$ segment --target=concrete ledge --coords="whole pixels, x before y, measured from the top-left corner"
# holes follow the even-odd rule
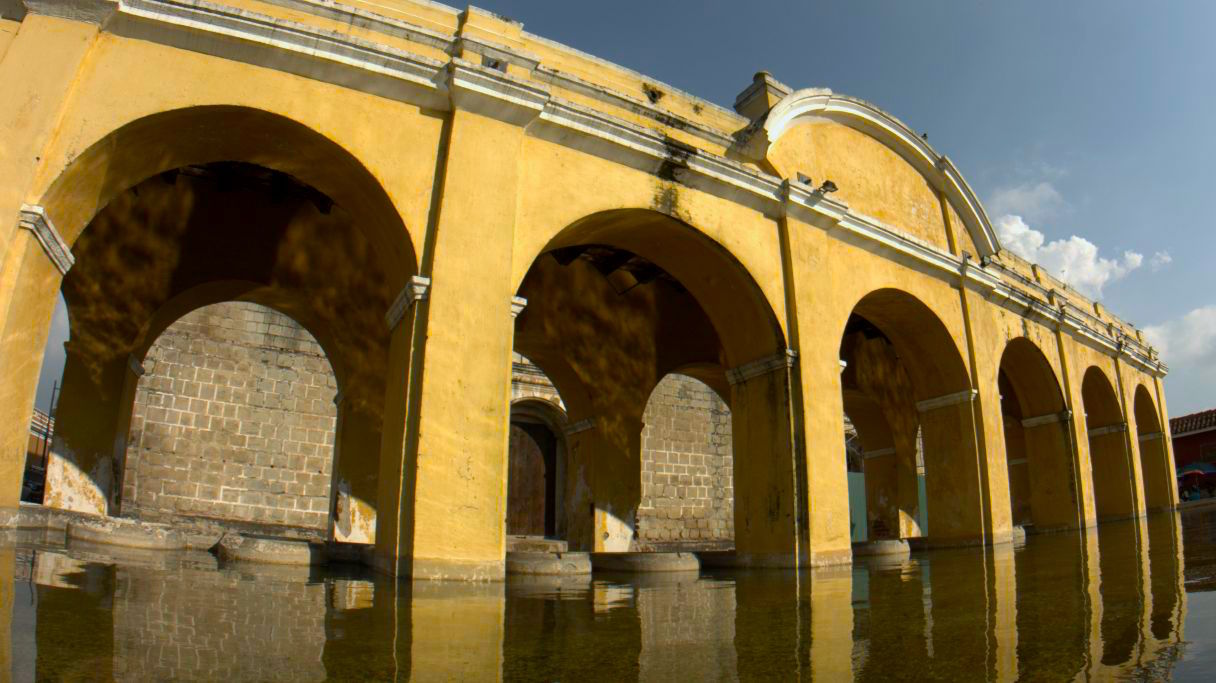
[[[216,546],[219,557],[226,562],[245,562],[276,565],[306,566],[324,563],[324,555],[321,547],[307,541],[245,536],[238,534],[226,534]]]
[[[884,539],[865,542],[853,543],[852,552],[855,557],[892,555],[908,555],[912,551],[908,541],[901,539]]]
[[[696,554],[683,552],[671,553],[601,553],[590,553],[590,560],[594,571],[605,571],[630,573],[639,572],[699,572],[701,564]]]
[[[592,573],[592,565],[589,553],[583,552],[538,552],[515,551],[506,553],[505,572],[509,575],[545,575],[552,576],[575,575],[584,575]]]
[[[550,539],[537,536],[508,536],[506,540],[506,549],[508,553],[519,552],[562,553],[568,552],[568,543],[562,540]]]
[[[180,532],[166,525],[154,524],[121,518],[92,518],[72,520],[67,527],[67,537],[72,540],[78,540],[96,544],[155,550],[185,550],[187,541]]]

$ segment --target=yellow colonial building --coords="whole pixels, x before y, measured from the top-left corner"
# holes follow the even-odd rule
[[[864,451],[866,523],[878,536],[940,546],[1008,543],[1017,531],[1090,530],[1105,519],[1139,518],[1177,503],[1160,361],[1138,331],[1052,276],[1002,249],[977,197],[952,162],[897,119],[866,102],[820,89],[793,89],[762,72],[742,88],[732,111],[524,30],[521,24],[472,7],[462,11],[420,0],[0,0],[0,506],[15,525],[36,385],[55,301],[62,292],[72,326],[43,505],[107,516],[122,510],[124,456],[145,357],[162,332],[191,312],[221,302],[259,303],[299,322],[323,350],[336,377],[334,443],[296,424],[290,438],[312,454],[332,445],[331,539],[373,545],[381,571],[420,578],[500,579],[504,574],[513,360],[522,355],[543,371],[562,398],[560,525],[571,548],[620,552],[633,547],[641,489],[642,414],[657,383],[673,371],[698,379],[730,406],[735,565],[800,568],[851,562],[852,555],[844,435],[846,414]],[[202,387],[215,372],[242,373],[218,364],[167,378],[184,436],[176,458],[285,437],[249,428],[232,398]],[[279,401],[317,402],[321,395],[270,376],[239,387]],[[271,463],[225,463],[238,476],[271,478]]]

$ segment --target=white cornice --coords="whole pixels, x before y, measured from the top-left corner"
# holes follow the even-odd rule
[[[1117,433],[1121,433],[1127,431],[1128,426],[1126,422],[1118,423],[1102,427],[1095,428],[1088,430],[1088,436],[1095,437]]]
[[[733,387],[744,383],[751,379],[775,372],[794,367],[797,361],[798,353],[792,349],[786,349],[785,351],[773,356],[752,361],[726,371],[726,377]]]
[[[428,298],[431,281],[428,277],[413,275],[395,299],[385,315],[385,321],[390,331],[395,329],[411,306]]]
[[[916,405],[918,412],[923,413],[934,411],[942,408],[972,402],[976,397],[979,391],[972,389],[967,389],[955,393],[923,400],[917,402]]]
[[[1066,410],[1059,412],[1024,419],[1020,422],[1024,428],[1032,428],[1040,426],[1064,422],[1072,418],[1071,410]]]
[[[49,259],[61,275],[66,275],[73,265],[75,260],[70,248],[60,235],[43,207],[35,205],[23,204],[19,211],[18,226],[31,232],[39,243]]]

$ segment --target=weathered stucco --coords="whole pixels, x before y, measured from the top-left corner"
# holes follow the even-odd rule
[[[366,453],[337,478],[340,537],[376,541],[375,563],[386,572],[430,578],[498,579],[503,575],[512,358],[522,352],[543,368],[561,392],[569,417],[563,501],[573,511],[564,534],[597,550],[624,548],[634,535],[641,492],[638,457],[645,399],[663,375],[679,369],[710,385],[732,409],[736,544],[741,563],[781,566],[836,564],[851,560],[842,419],[850,399],[839,365],[847,326],[858,316],[882,331],[900,360],[923,440],[932,544],[1004,543],[1014,523],[999,376],[1011,339],[1033,344],[1058,386],[1014,385],[1026,408],[1053,392],[1069,414],[1049,446],[1058,473],[1072,471],[1070,509],[1038,512],[1086,529],[1104,516],[1105,489],[1127,491],[1117,513],[1134,516],[1176,503],[1170,445],[1146,440],[1167,420],[1160,380],[1166,371],[1137,331],[1035,267],[1000,249],[986,215],[957,169],[913,131],[870,104],[825,91],[778,88],[733,112],[523,31],[521,25],[473,8],[463,11],[407,0],[345,5],[230,0],[203,12],[191,3],[85,1],[36,4],[0,37],[0,140],[0,506],[15,506],[35,385],[56,292],[106,263],[90,235],[170,234],[175,272],[151,290],[119,277],[87,320],[129,332],[122,343],[139,350],[151,328],[225,297],[280,305],[317,332],[340,378],[364,377],[339,413],[337,451]],[[75,400],[105,408],[83,416],[48,495],[53,505],[107,512],[114,476],[103,470],[131,416],[125,351],[81,360]],[[906,416],[887,419],[900,464],[895,483],[883,483],[886,526],[910,536]],[[240,202],[217,201],[193,174],[236,162],[257,180]],[[1109,385],[1107,425],[1094,423],[1082,381],[1092,369]],[[265,249],[238,274],[216,270],[247,243]],[[204,224],[238,231],[231,239],[184,239]],[[77,256],[65,280],[55,247],[59,240]],[[837,193],[815,191],[831,179]]]

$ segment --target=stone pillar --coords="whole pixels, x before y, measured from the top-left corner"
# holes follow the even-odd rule
[[[1026,418],[1021,421],[1025,442],[1025,454],[1031,505],[1031,518],[1036,530],[1054,530],[1083,527],[1083,511],[1080,506],[1075,461],[1070,444],[1071,412],[1065,411],[1060,413]],[[1069,484],[1067,488],[1060,488],[1065,483]]]
[[[1073,470],[1079,518],[1078,525],[1087,530],[1096,525],[1097,519],[1088,439],[1085,429],[1085,420],[1076,418],[1084,415],[1084,407],[1079,384],[1072,375],[1073,362],[1065,342],[1062,324],[1057,322],[1054,327],[1057,352],[1061,363],[1060,374],[1068,419],[1064,421]],[[1054,293],[1052,299],[1054,305]]]
[[[1168,412],[1166,407],[1164,393],[1162,385],[1162,377],[1154,375],[1153,380],[1154,393],[1160,426],[1163,434],[1162,447],[1164,451],[1165,466],[1169,475],[1168,480],[1170,484],[1168,488],[1169,504],[1170,509],[1175,509],[1179,503],[1177,482],[1174,476],[1176,469],[1176,462],[1170,434]]]
[[[956,393],[920,401],[917,405],[923,432],[926,473],[926,493],[928,508],[929,539],[931,544],[944,546],[980,544],[994,541],[989,537],[986,507],[982,490],[983,473],[979,460],[983,457],[973,436],[977,428],[972,403],[977,393],[968,389]]]
[[[1134,386],[1129,387],[1126,381],[1122,358],[1122,341],[1114,357],[1114,363],[1116,379],[1116,390],[1119,397],[1121,412],[1128,427],[1124,433],[1124,445],[1128,460],[1128,469],[1131,487],[1130,493],[1132,505],[1131,513],[1139,517],[1146,515],[1145,489],[1141,455],[1137,433],[1140,425],[1135,425],[1135,430],[1130,426],[1134,424],[1132,408],[1134,404]]]
[[[132,396],[127,394],[130,369],[126,356],[116,359],[95,359],[84,355],[72,342],[68,342],[61,392],[57,408],[55,433],[47,465],[44,506],[99,515],[109,515],[119,490],[116,485],[121,470],[120,457],[125,451],[126,429],[129,424]],[[121,415],[127,416],[127,423],[119,426]]]
[[[812,336],[804,339],[799,358],[803,395],[809,398],[804,403],[805,453],[808,494],[799,511],[807,515],[808,554],[812,565],[848,563],[852,558],[849,518],[847,472],[843,462],[845,450],[842,392],[839,361],[839,340],[820,339]],[[738,510],[735,523],[737,538],[742,527]],[[736,483],[736,496],[740,487]]]
[[[513,326],[505,310],[514,293],[511,272],[520,150],[524,134],[522,124],[540,112],[544,95],[524,86],[501,82],[468,65],[452,64],[448,81],[455,108],[446,126],[438,170],[443,196],[436,197],[421,259],[423,274],[433,280],[427,302],[417,310],[404,453],[384,455],[402,462],[401,491],[396,507],[399,519],[394,549],[377,542],[381,553],[389,552],[393,572],[418,578],[493,579],[504,577],[507,424]],[[509,97],[493,90],[510,89]]]
[[[4,154],[0,156],[0,379],[0,481],[0,508],[17,506],[24,469],[26,443],[45,340],[63,270],[52,263],[39,239],[38,220],[22,209],[37,180],[45,150],[54,133],[62,108],[71,95],[73,81],[98,32],[95,24],[71,21],[29,13],[0,61],[0,78],[5,96],[0,99],[0,128],[6,131]]]
[[[727,372],[732,388],[732,434],[735,456],[735,541],[737,558],[741,563],[752,566],[793,567],[805,566],[808,559],[805,524],[806,486],[793,433],[791,383],[795,378],[796,353],[788,351],[771,358],[758,360]],[[837,469],[843,473],[840,460],[843,456],[843,447],[838,454]]]

